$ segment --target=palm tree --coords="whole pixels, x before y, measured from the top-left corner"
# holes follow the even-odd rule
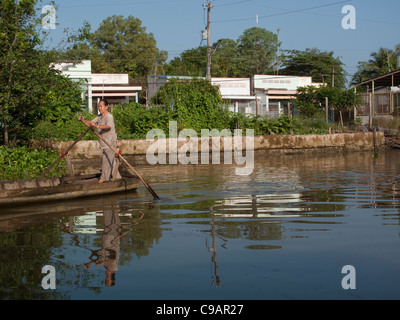
[[[369,79],[374,78],[387,73],[393,71],[397,69],[397,59],[396,55],[397,51],[400,51],[400,44],[395,47],[394,50],[382,48],[382,47],[376,52],[371,52],[371,58],[366,62],[360,61],[357,67],[358,71],[354,75],[352,79],[352,84],[356,84]]]

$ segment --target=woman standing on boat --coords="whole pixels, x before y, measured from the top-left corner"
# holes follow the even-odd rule
[[[98,105],[98,109],[100,113],[96,118],[91,121],[85,120],[83,116],[78,117],[78,120],[84,122],[86,125],[94,127],[98,130],[99,135],[104,139],[105,139],[110,146],[115,149],[117,145],[117,137],[115,129],[115,125],[113,116],[108,110],[108,104],[107,100],[101,99]],[[103,141],[99,139],[100,148],[102,149],[102,159],[101,163],[102,171],[99,183],[106,181],[113,180],[117,180],[121,179],[118,169],[114,167],[116,167],[117,163],[115,156],[115,154]],[[115,177],[113,176],[113,172],[115,172]]]

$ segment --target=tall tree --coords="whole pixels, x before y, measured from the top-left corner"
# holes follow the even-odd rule
[[[328,98],[329,106],[335,108],[335,111],[348,111],[360,104],[360,97],[359,93],[355,93],[353,89],[345,90],[335,87],[324,86],[320,87],[310,86],[299,87],[297,96],[294,100],[300,111],[301,115],[308,117],[314,117],[316,114],[321,113],[325,105],[325,99]]]
[[[240,75],[240,71],[238,65],[238,48],[237,44],[234,40],[228,39],[222,39],[217,43],[212,46],[216,48],[215,52],[212,57],[212,74],[217,77],[235,77]]]
[[[92,45],[99,49],[100,53],[105,65],[100,65],[95,59],[93,62],[93,72],[128,72],[132,78],[145,75],[153,70],[155,61],[165,61],[168,54],[164,51],[159,51],[156,46],[156,41],[152,33],[146,33],[146,28],[142,26],[142,22],[137,18],[130,16],[126,18],[122,16],[114,15],[103,20],[99,27],[93,34],[91,38]]]
[[[244,31],[238,40],[238,66],[243,77],[244,76],[251,76],[255,74],[266,74],[272,71],[273,62],[275,62],[278,45],[278,35],[262,28],[254,27]]]
[[[165,69],[166,74],[171,75],[189,76],[198,77],[204,77],[206,72],[206,46],[202,46],[195,48],[186,50],[181,53],[179,57],[176,57],[166,64]]]
[[[0,126],[4,145],[8,145],[12,142],[16,142],[17,138],[27,138],[27,134],[40,116],[44,116],[43,110],[58,108],[62,105],[68,108],[72,106],[77,109],[81,107],[79,99],[79,90],[77,85],[68,81],[57,72],[49,67],[48,55],[37,49],[42,42],[39,35],[37,26],[41,19],[36,16],[36,0],[25,0],[21,1],[9,0],[1,0],[0,5]]]
[[[19,4],[9,0],[1,1],[0,14],[0,37],[0,79],[1,83],[0,88],[0,113],[4,144],[8,145],[10,125],[13,119],[11,114],[15,111],[19,104],[17,95],[15,95],[16,91],[24,88],[16,87],[16,84],[25,72],[26,67],[29,63],[29,59],[32,55],[32,50],[39,41],[38,37],[31,19],[34,14],[35,1],[24,1]]]
[[[284,70],[280,70],[280,74],[302,76],[311,76],[314,83],[315,82],[321,82],[325,83],[329,86],[332,86],[332,79],[334,79],[334,87],[345,88],[346,82],[346,73],[343,68],[343,64],[340,59],[333,56],[333,52],[322,52],[318,49],[315,48],[311,49],[306,49],[305,51],[293,50],[289,50],[285,52],[284,59],[282,63]]]
[[[272,72],[272,66],[275,61],[278,43],[278,39],[277,35],[263,28],[252,28],[244,31],[237,41],[229,39],[221,39],[212,45],[212,56],[211,73],[213,77],[247,77],[256,74],[260,74]],[[179,57],[175,58],[166,65],[166,73],[172,75],[205,76],[206,70],[206,46],[201,46],[196,48],[185,50]]]

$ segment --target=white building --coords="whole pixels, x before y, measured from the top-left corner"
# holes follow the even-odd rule
[[[256,75],[251,78],[211,78],[211,84],[219,87],[222,98],[232,112],[237,112],[249,115],[259,115],[263,116],[267,115],[276,117],[283,113],[289,113],[293,111],[289,107],[290,101],[296,96],[298,87],[311,86],[311,85],[319,87],[322,83],[313,83],[311,77],[307,77],[276,75]],[[165,83],[172,79],[190,80],[194,78],[185,76],[148,75],[148,99],[150,100]]]
[[[91,86],[92,96],[92,110],[95,110],[97,107],[97,101],[103,98],[107,99],[107,100],[111,106],[129,102],[131,98],[134,98],[137,103],[138,101],[138,92],[142,90],[142,86],[133,86],[129,85],[129,78],[128,74],[97,73],[93,73],[92,76]]]
[[[105,73],[97,74],[91,72],[91,60],[83,60],[78,62],[74,61],[70,62],[64,62],[52,65],[54,68],[61,71],[63,75],[67,76],[72,80],[80,83],[82,90],[82,98],[85,103],[87,111],[94,113],[97,113],[97,104],[100,99],[105,98],[111,106],[129,102],[131,98],[134,98],[137,103],[138,99],[138,93],[142,90],[142,86],[131,86],[129,83],[129,78],[128,74],[123,74]]]
[[[253,111],[255,104],[255,96],[251,94],[251,78],[211,78],[211,84],[219,87],[222,98],[232,112],[239,112],[249,114]],[[148,102],[156,94],[161,87],[171,79],[188,80],[199,79],[204,80],[207,78],[201,77],[179,76],[157,75],[148,75]]]
[[[91,60],[84,60],[80,62],[64,62],[51,65],[55,69],[60,71],[63,75],[68,77],[72,80],[80,83],[82,90],[82,100],[85,101],[85,104],[88,111],[91,111],[92,107],[91,83],[92,79],[91,66]]]
[[[211,78],[211,84],[219,87],[220,92],[223,99],[228,106],[230,111],[237,113],[251,114],[255,112],[254,111],[256,104],[256,97],[251,94],[251,78]]]
[[[260,103],[260,115],[266,115],[277,116],[283,113],[290,113],[291,111],[289,105],[291,100],[295,98],[298,87],[311,86],[319,87],[324,84],[318,83],[313,83],[311,77],[288,76],[282,75],[254,75],[254,93]]]

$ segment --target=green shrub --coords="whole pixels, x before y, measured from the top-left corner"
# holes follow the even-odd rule
[[[321,116],[317,116],[313,117],[309,117],[311,118],[303,117],[297,118],[294,124],[293,131],[294,134],[323,134],[328,132],[330,126],[331,127],[335,127],[335,125],[331,125],[327,124],[325,119]]]
[[[35,178],[39,176],[56,160],[59,155],[56,151],[45,149],[41,150],[24,147],[13,148],[2,146],[0,146],[0,180],[7,180],[24,179]],[[48,177],[53,176],[59,176],[67,172],[67,169],[64,158],[47,174]]]
[[[168,115],[167,119],[177,121],[178,130],[189,128],[198,132],[202,129],[223,129],[228,128],[230,120],[230,113],[223,103],[218,87],[211,85],[209,81],[196,79],[198,80],[184,81],[171,80],[164,85],[153,98],[152,103],[163,105]]]
[[[113,109],[113,112],[117,133],[119,139],[141,139],[146,138],[147,132],[153,129],[162,129],[167,135],[169,120],[171,120],[168,114],[163,107],[153,107],[148,109],[137,103],[130,103],[128,104],[123,104]]]
[[[95,115],[85,112],[74,113],[70,112],[66,112],[66,114],[61,118],[55,119],[51,118],[47,118],[38,122],[38,123],[32,130],[30,135],[30,139],[34,140],[43,141],[68,141],[75,140],[85,131],[87,127],[83,124],[77,120],[78,115],[83,115],[86,119],[90,120],[94,119]],[[94,133],[88,132],[81,140],[90,140],[97,139]]]

